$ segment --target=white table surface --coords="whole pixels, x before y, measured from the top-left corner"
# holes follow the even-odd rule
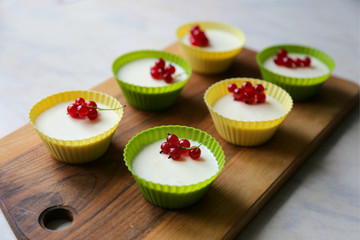
[[[175,41],[175,31],[178,26],[188,21],[201,20],[219,21],[234,25],[243,30],[247,38],[246,47],[259,51],[268,46],[280,43],[293,43],[311,46],[323,50],[335,59],[336,67],[333,74],[359,84],[359,0],[296,0],[242,0],[204,1],[138,0],[129,1],[71,0],[0,0],[0,97],[1,119],[0,138],[28,123],[27,113],[33,104],[47,95],[65,90],[94,87],[112,75],[111,68],[112,61],[118,56],[129,51],[141,49],[162,49]],[[335,130],[285,185],[244,229],[239,235],[239,239],[360,239],[359,158],[359,111],[357,107]],[[15,237],[4,217],[0,213],[0,240],[11,240]]]

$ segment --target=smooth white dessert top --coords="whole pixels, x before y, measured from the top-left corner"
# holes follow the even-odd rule
[[[210,51],[228,51],[233,50],[239,48],[242,44],[239,39],[234,35],[228,32],[220,30],[214,29],[208,29],[204,31],[209,40],[209,46],[205,47],[201,47],[205,50]],[[185,44],[192,46],[190,42],[190,33],[186,35],[185,35],[182,40]]]
[[[329,69],[328,68],[325,64],[315,57],[309,56],[311,59],[311,65],[312,66],[308,67],[288,68],[283,66],[277,66],[273,60],[274,56],[272,57],[267,59],[264,63],[264,67],[271,71],[280,75],[289,76],[287,77],[304,78],[310,78],[319,77],[329,73]],[[298,58],[303,59],[309,55],[301,54],[288,53],[288,56],[294,59]]]
[[[227,118],[238,121],[263,121],[274,120],[284,115],[285,112],[282,104],[275,99],[270,96],[266,96],[266,103],[261,103],[247,104],[243,102],[237,101],[234,100],[233,94],[227,94],[216,101],[212,109],[219,114]]]
[[[170,85],[163,80],[159,80],[153,79],[150,73],[151,67],[155,65],[155,61],[159,58],[144,58],[132,61],[122,66],[118,71],[117,75],[119,79],[125,82],[136,85],[146,87],[160,87],[166,86]],[[173,83],[179,82],[187,79],[187,75],[183,68],[176,64],[165,60],[167,66],[170,64],[176,68],[176,72],[172,75],[173,79]]]
[[[35,120],[35,125],[39,131],[48,136],[54,138],[64,140],[78,140],[90,138],[102,133],[108,130],[116,124],[119,118],[115,111],[110,110],[100,111],[97,119],[93,120],[89,120],[88,118],[80,119],[73,118],[67,114],[67,106],[75,101],[71,101],[67,102],[62,102],[57,104],[52,107],[47,109],[38,116]],[[97,103],[98,108],[109,108],[109,107],[101,103]]]
[[[133,161],[132,168],[135,174],[144,179],[156,183],[170,185],[176,185],[178,186],[195,184],[203,181],[211,177],[217,173],[218,169],[218,165],[214,156],[206,146],[201,145],[201,158],[194,160],[187,156],[186,157],[182,156],[179,160],[176,161],[168,158],[169,155],[160,153],[160,147],[164,140],[159,140],[145,146],[138,152]],[[189,140],[192,146],[199,145],[197,142]]]

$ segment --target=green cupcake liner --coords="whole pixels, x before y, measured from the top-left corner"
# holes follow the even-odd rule
[[[209,134],[203,131],[191,127],[174,125],[170,125],[166,126],[161,126],[148,129],[134,136],[127,144],[124,150],[124,160],[126,165],[136,181],[139,188],[146,199],[159,207],[171,209],[183,208],[194,204],[202,198],[211,184],[215,179],[223,168],[225,163],[225,155],[219,143]],[[205,142],[203,145],[207,147],[214,155],[218,163],[218,172],[210,178],[196,184],[180,186],[170,185],[165,185],[145,180],[133,172],[132,165],[133,160],[137,153],[146,145],[161,139],[166,139],[167,133],[175,134],[180,138],[185,138],[196,141],[202,142],[210,138],[214,140]]]
[[[182,89],[190,77],[192,73],[190,65],[186,60],[177,55],[165,51],[149,50],[141,50],[127,53],[119,57],[113,62],[112,69],[114,75],[123,93],[129,104],[141,110],[156,111],[165,109],[173,105],[177,98],[180,94]],[[128,83],[123,80],[118,78],[117,74],[119,69],[124,65],[130,62],[142,58],[162,58],[166,61],[172,62],[182,67],[188,76],[185,80],[162,87],[145,87]]]
[[[322,85],[330,76],[335,67],[335,62],[330,56],[323,52],[317,49],[309,47],[297,45],[276,45],[267,48],[261,51],[257,55],[257,62],[264,80],[271,82],[283,88],[290,94],[294,101],[300,101],[307,100],[315,95],[318,91]],[[329,73],[318,77],[312,78],[298,78],[290,77],[278,74],[271,71],[265,68],[263,64],[267,59],[276,55],[279,49],[285,48],[289,53],[299,53],[308,55],[316,58],[323,62],[329,69]]]

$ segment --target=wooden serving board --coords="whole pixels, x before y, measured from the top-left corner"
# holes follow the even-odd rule
[[[224,141],[217,133],[203,100],[204,91],[212,84],[219,80],[237,76],[261,78],[255,59],[256,53],[248,49],[243,49],[236,59],[235,63],[227,73],[215,76],[207,76],[194,73],[185,87],[176,103],[170,109],[160,112],[148,112],[135,109],[129,105],[124,109],[124,116],[117,129],[110,147],[106,154],[95,162],[83,165],[67,165],[52,159],[33,128],[28,124],[0,140],[0,199],[1,207],[11,227],[19,239],[186,239],[232,239],[275,193],[301,164],[321,143],[334,128],[358,102],[359,88],[356,84],[332,76],[323,86],[317,97],[309,102],[297,103],[271,140],[262,146],[249,148],[235,146]],[[122,155],[124,147],[131,138],[141,131],[156,126],[169,124],[192,126],[203,130],[214,136],[223,147],[226,157],[225,167],[202,200],[190,208],[175,211],[159,208],[146,201],[140,192],[132,176],[124,164]],[[66,229],[54,231],[42,227],[39,223],[40,214],[46,209],[55,206],[69,208],[74,219],[72,225]],[[115,80],[111,78],[93,89],[110,94],[120,100],[123,104],[127,104]],[[179,47],[175,44],[165,50],[180,54]]]

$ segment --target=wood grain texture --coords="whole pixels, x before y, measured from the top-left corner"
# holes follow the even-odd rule
[[[255,59],[256,53],[246,48],[238,56],[234,65],[224,74],[213,76],[201,75],[194,73],[173,107],[163,112],[149,112],[137,110],[128,105],[124,111],[124,116],[114,135],[110,148],[104,156],[92,163],[81,165],[66,165],[51,158],[36,133],[29,124],[0,140],[0,205],[18,239],[185,239],[232,239],[284,183],[301,164],[321,143],[333,129],[358,102],[359,89],[357,85],[333,76],[325,83],[317,97],[310,102],[296,103],[293,109],[272,139],[262,146],[249,148],[235,146],[227,143],[218,135],[203,101],[204,91],[212,84],[219,80],[230,77],[248,77],[261,78]],[[183,210],[171,211],[159,208],[147,202],[141,194],[123,161],[122,153],[127,142],[139,132],[151,127],[169,124],[176,124],[196,127],[213,135],[221,144],[226,156],[226,164],[224,169],[212,185],[204,198],[192,207]],[[38,221],[40,213],[50,206],[70,206],[75,216],[74,222],[70,227],[60,231],[55,231],[42,228]],[[120,100],[122,104],[127,104],[115,80],[111,78],[94,88],[109,94]],[[175,44],[166,49],[171,52],[180,54],[179,47]]]

